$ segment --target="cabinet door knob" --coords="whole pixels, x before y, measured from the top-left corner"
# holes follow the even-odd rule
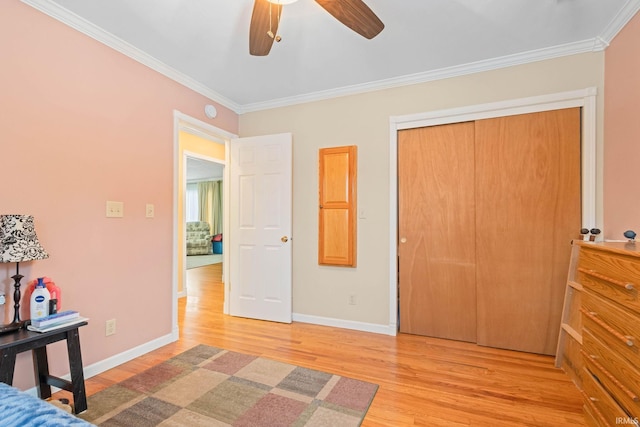
[[[403,236],[400,240],[401,243],[406,243],[407,241],[408,240],[404,237]]]

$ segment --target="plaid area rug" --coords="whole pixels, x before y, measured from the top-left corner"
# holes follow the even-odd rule
[[[235,426],[266,426],[270,427],[289,426],[360,426],[379,386],[374,384],[271,360],[203,345],[199,345],[160,364],[88,397],[88,410],[79,417],[100,426]]]

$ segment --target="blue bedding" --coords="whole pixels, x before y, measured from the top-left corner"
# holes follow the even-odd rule
[[[36,397],[20,391],[4,383],[0,383],[0,427],[62,427],[73,426],[84,427],[92,425]]]

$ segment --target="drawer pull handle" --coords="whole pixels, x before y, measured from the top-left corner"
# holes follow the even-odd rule
[[[598,362],[593,359],[596,359],[595,355],[590,355],[581,349],[580,351],[584,357],[591,359],[591,363],[595,365],[607,378],[628,396],[632,401],[637,402],[640,400],[638,396],[625,386]]]
[[[606,426],[610,425],[606,419],[600,411],[595,405],[593,402],[598,400],[596,399],[588,396],[584,391],[580,390],[584,398],[586,404],[590,407],[591,411],[595,414],[601,424],[602,425]]]
[[[582,272],[586,274],[603,280],[628,290],[634,290],[634,283],[625,282],[614,279],[602,274],[595,272],[597,271],[587,269],[579,266],[578,271]]]
[[[630,347],[634,345],[633,337],[625,336],[620,333],[607,324],[599,318],[597,317],[597,313],[589,311],[581,307],[580,310],[583,314],[596,323],[604,329],[626,345]]]

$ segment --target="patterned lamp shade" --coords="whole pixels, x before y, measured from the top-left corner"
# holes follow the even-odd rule
[[[29,215],[0,215],[0,262],[19,262],[45,259],[50,256],[44,249],[38,240],[35,230],[33,217]]]

